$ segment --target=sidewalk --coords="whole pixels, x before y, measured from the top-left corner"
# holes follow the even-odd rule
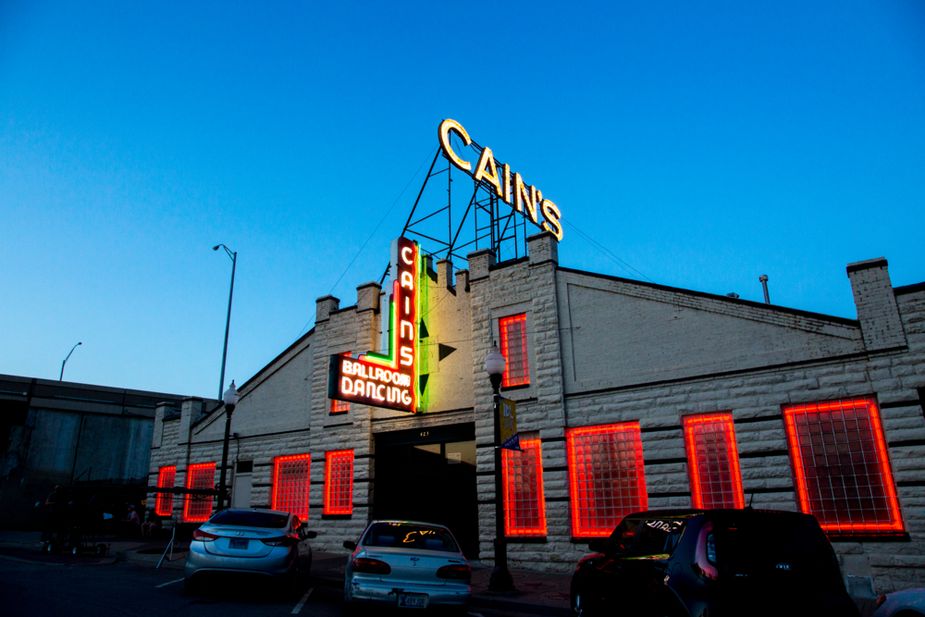
[[[511,569],[516,591],[505,593],[490,592],[487,587],[492,567],[475,561],[473,565],[472,587],[473,591],[472,604],[474,608],[493,608],[501,610],[564,617],[571,615],[568,590],[570,574],[552,574],[516,569]],[[141,539],[104,540],[109,548],[107,555],[102,558],[90,555],[72,558],[86,564],[110,564],[116,561],[125,561],[154,567],[160,559],[166,544],[165,540],[154,542]],[[343,586],[345,562],[349,553],[345,550],[339,553],[314,551],[311,576],[321,584],[339,587]],[[0,549],[13,549],[19,556],[42,559],[40,532],[32,532],[0,530]],[[161,568],[183,569],[185,554],[183,547],[177,547],[171,561],[164,560]],[[63,556],[47,557],[60,560]]]

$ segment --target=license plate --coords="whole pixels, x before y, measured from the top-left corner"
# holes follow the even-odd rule
[[[420,594],[402,593],[398,595],[397,607],[402,608],[418,608],[422,609],[427,607],[428,601],[428,594]]]
[[[247,549],[248,545],[248,539],[232,538],[230,540],[230,548],[235,549]]]

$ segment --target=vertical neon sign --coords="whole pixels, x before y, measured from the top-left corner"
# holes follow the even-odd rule
[[[348,355],[332,355],[329,367],[328,398],[415,413],[418,409],[418,355],[417,351],[418,321],[419,250],[416,243],[401,236],[392,243],[392,265],[393,279],[389,307],[389,350],[384,354],[369,352],[353,358]]]

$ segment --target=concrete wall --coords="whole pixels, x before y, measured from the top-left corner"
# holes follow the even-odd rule
[[[0,524],[11,526],[36,524],[35,502],[42,502],[55,484],[73,488],[76,496],[89,492],[114,496],[143,494],[147,477],[156,403],[160,401],[175,402],[181,399],[175,395],[6,375],[0,376]]]

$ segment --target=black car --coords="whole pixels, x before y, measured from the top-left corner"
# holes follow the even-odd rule
[[[608,615],[710,617],[762,615],[858,617],[859,612],[846,590],[833,549],[813,516],[802,513],[745,508],[733,510],[674,510],[638,512],[624,518],[609,537],[590,542],[592,553],[580,559],[571,583],[572,608],[578,616]]]

